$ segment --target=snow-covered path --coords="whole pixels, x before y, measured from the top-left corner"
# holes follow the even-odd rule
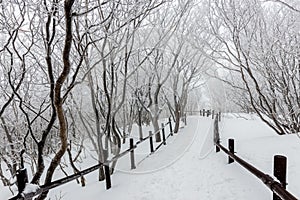
[[[135,170],[129,170],[120,166],[118,171],[112,176],[112,189],[105,191],[105,183],[96,182],[97,172],[91,174],[87,176],[87,187],[83,188],[73,182],[69,183],[65,186],[59,187],[51,192],[52,200],[61,195],[64,199],[105,199],[112,200],[116,199],[129,200],[135,199],[144,200],[194,200],[198,199],[221,200],[228,199],[259,200],[270,199],[271,195],[267,188],[264,187],[262,183],[236,164],[227,165],[227,157],[222,153],[215,154],[212,142],[212,120],[208,118],[196,117],[189,117],[188,122],[188,126],[180,130],[179,134],[168,140],[168,144],[139,164]],[[125,156],[125,160],[129,163],[129,158]]]
[[[129,156],[125,156],[118,161],[117,171],[112,177],[112,189],[105,191],[105,182],[97,182],[97,171],[86,176],[87,186],[83,188],[74,181],[52,190],[49,195],[50,200],[80,200],[84,199],[93,200],[99,199],[112,200],[194,200],[262,200],[271,199],[272,194],[259,180],[236,163],[227,164],[227,157],[223,152],[215,153],[213,144],[212,125],[213,121],[207,117],[191,116],[188,120],[188,125],[180,130],[178,134],[168,139],[167,144],[149,157],[149,143],[145,142],[136,149],[135,154],[137,169],[129,170]],[[278,136],[255,116],[249,115],[242,116],[238,114],[225,114],[220,127],[222,145],[226,146],[228,138],[235,137],[237,154],[266,173],[272,174],[272,159],[275,154],[287,155],[288,159],[288,191],[300,198],[299,182],[300,178],[300,161],[298,157],[300,149],[300,138],[295,135]],[[6,200],[12,196],[7,187],[0,187],[0,200]],[[82,169],[94,165],[95,161],[87,157],[81,165]],[[63,174],[57,173],[55,179],[61,178]],[[144,127],[146,132],[151,127]]]

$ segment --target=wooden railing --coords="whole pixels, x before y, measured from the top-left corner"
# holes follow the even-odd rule
[[[234,140],[230,138],[228,143],[229,145],[228,149],[221,145],[220,138],[219,128],[219,124],[220,118],[216,116],[214,123],[214,143],[216,147],[216,152],[219,152],[221,150],[228,155],[228,162],[229,164],[235,161],[251,173],[262,181],[273,193],[273,200],[296,200],[298,199],[285,189],[287,184],[286,181],[286,157],[277,155],[274,157],[274,175],[280,182],[276,181],[269,175],[264,173],[235,154],[234,147]]]
[[[206,117],[211,117],[213,119],[218,116],[220,119],[221,117],[221,113],[216,111],[212,109],[201,109],[196,111],[194,110],[189,110],[184,113],[192,115],[198,115]]]
[[[18,170],[17,180],[18,184],[18,188],[19,194],[9,199],[10,200],[31,200],[32,198],[37,196],[52,189],[74,180],[92,172],[102,167],[104,167],[106,183],[106,189],[111,189],[111,180],[109,166],[112,162],[130,153],[130,159],[131,169],[135,169],[134,150],[142,143],[149,140],[150,146],[150,154],[152,154],[160,148],[163,144],[166,145],[166,140],[171,136],[173,136],[173,132],[172,121],[170,117],[167,123],[162,123],[162,127],[158,131],[153,134],[152,133],[148,136],[139,140],[134,144],[133,138],[130,139],[130,147],[126,150],[103,163],[100,163],[74,174],[64,178],[54,181],[49,184],[46,184],[38,187],[34,192],[24,193],[25,186],[28,181],[26,169],[25,168]],[[163,141],[154,148],[153,140],[153,136],[159,132],[161,130]],[[166,136],[165,134],[167,125],[169,128],[169,134]]]

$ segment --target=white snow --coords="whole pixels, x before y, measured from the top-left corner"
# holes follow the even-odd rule
[[[105,182],[97,182],[97,171],[86,176],[87,186],[82,187],[74,181],[52,190],[48,196],[52,199],[64,199],[68,200],[95,199],[115,199],[130,200],[134,199],[145,200],[194,200],[198,199],[209,200],[260,200],[271,199],[272,195],[268,188],[259,180],[236,163],[227,164],[227,156],[222,152],[216,153],[213,144],[212,126],[213,122],[210,118],[195,116],[189,116],[187,127],[180,129],[179,133],[168,139],[166,145],[153,154],[147,157],[149,153],[149,143],[145,142],[135,150],[137,169],[130,171],[130,164],[129,155],[119,160],[116,173],[112,176],[112,186],[111,190],[105,190]],[[300,150],[300,139],[295,135],[278,136],[255,116],[244,115],[243,117],[230,114],[227,114],[220,125],[220,133],[222,145],[227,146],[227,138],[234,138],[237,155],[248,161],[264,172],[272,174],[273,155],[278,154],[286,155],[288,159],[288,191],[300,198],[299,182],[300,178],[300,161],[297,157]],[[11,195],[6,188],[0,187],[1,198],[8,199]],[[84,167],[96,164],[91,160],[86,163]]]
[[[36,192],[39,188],[39,186],[34,184],[31,184],[27,183],[23,192],[25,194]]]

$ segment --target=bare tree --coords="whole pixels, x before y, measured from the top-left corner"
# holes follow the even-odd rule
[[[295,26],[293,18],[300,14],[283,8],[272,11],[264,11],[268,8],[262,6],[261,2],[232,1],[232,2],[219,1],[219,2],[214,1],[211,6],[209,22],[211,26],[211,32],[219,43],[218,49],[213,49],[211,54],[213,55],[215,62],[231,73],[239,75],[244,85],[238,86],[235,81],[225,80],[225,82],[230,84],[237,88],[247,92],[247,99],[244,103],[250,103],[252,110],[256,112],[263,121],[279,134],[293,133],[299,131],[298,121],[299,121],[298,105],[299,99],[298,89],[299,73],[299,54],[297,44],[299,40],[299,26]],[[240,92],[236,94],[246,94]],[[273,19],[278,18],[278,20]]]

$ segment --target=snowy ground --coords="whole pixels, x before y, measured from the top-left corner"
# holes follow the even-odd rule
[[[223,152],[215,153],[212,141],[212,120],[208,118],[192,116],[188,117],[188,125],[180,131],[177,135],[169,138],[167,145],[162,147],[158,152],[145,158],[149,152],[148,142],[136,150],[136,157],[137,169],[133,170],[129,170],[129,156],[123,157],[118,164],[117,171],[112,177],[112,189],[105,191],[105,182],[97,182],[97,171],[86,176],[87,182],[87,186],[83,188],[78,185],[74,181],[51,191],[50,196],[51,199],[81,200],[82,199],[115,199],[130,200],[134,199],[145,200],[194,200],[198,199],[209,200],[251,200],[260,200],[271,199],[271,192],[255,177],[249,173],[236,163],[227,165],[227,157]],[[272,174],[273,155],[278,154],[282,154],[288,156],[288,190],[296,196],[300,197],[299,183],[300,177],[300,159],[296,158],[300,150],[300,139],[295,135],[281,136],[277,136],[267,127],[254,116],[236,116],[231,114],[226,115],[220,126],[220,132],[222,143],[227,146],[227,138],[235,138],[237,154],[263,171]],[[7,189],[0,187],[0,199],[6,199],[11,196]]]

